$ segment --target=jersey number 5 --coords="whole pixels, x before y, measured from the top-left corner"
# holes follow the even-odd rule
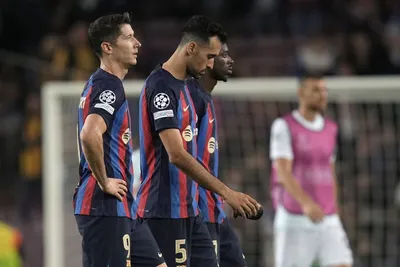
[[[178,239],[177,241],[176,239],[175,245],[176,263],[181,264],[186,262],[187,260],[187,252],[185,247],[186,241],[185,239]]]

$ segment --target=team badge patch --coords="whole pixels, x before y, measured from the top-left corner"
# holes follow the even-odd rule
[[[164,93],[158,93],[155,97],[153,101],[154,106],[158,109],[164,109],[168,107],[170,103],[170,99],[168,95]]]
[[[115,93],[109,90],[105,90],[100,94],[99,99],[102,103],[107,104],[112,104],[116,101],[116,97]]]

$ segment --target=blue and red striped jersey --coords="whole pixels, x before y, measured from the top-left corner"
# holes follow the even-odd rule
[[[166,150],[159,136],[160,132],[167,129],[178,129],[181,133],[184,149],[196,159],[197,153],[197,144],[194,132],[196,125],[196,111],[185,82],[174,78],[170,73],[159,66],[149,75],[141,92],[139,113],[140,121],[139,125],[141,184],[136,199],[138,207],[138,216],[145,218],[186,218],[198,215],[198,185],[175,166],[171,164]]]
[[[79,169],[80,180],[75,191],[73,204],[75,214],[83,215],[104,216],[113,216],[135,218],[136,214],[133,195],[132,196],[133,180],[132,149],[131,132],[131,119],[128,104],[122,82],[119,78],[99,68],[90,78],[87,82],[81,96],[78,111],[78,150],[80,162]],[[103,135],[104,160],[107,176],[111,178],[117,178],[125,180],[128,186],[128,191],[126,196],[121,203],[116,197],[105,193],[101,190],[83,153],[81,145],[80,134],[86,119],[91,114],[98,114],[103,118],[107,126],[107,130]]]
[[[197,159],[211,174],[218,178],[218,159],[219,161],[218,146],[217,121],[212,96],[202,88],[196,79],[191,79],[187,81],[188,87],[194,103],[198,117],[197,129],[198,155]],[[222,223],[226,216],[223,209],[223,202],[221,197],[217,194],[203,188],[199,186],[199,208],[206,222],[217,223]]]

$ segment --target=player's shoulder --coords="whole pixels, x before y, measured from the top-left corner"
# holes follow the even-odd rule
[[[186,84],[189,92],[193,100],[196,101],[206,102],[208,99],[207,93],[203,89],[198,81],[199,80],[197,80],[193,78],[189,78],[191,79],[187,79]]]
[[[212,97],[210,93],[206,92],[197,79],[191,78],[189,79],[188,79],[186,83],[189,91],[193,100],[196,102],[201,102],[205,104],[212,102]]]
[[[292,120],[294,118],[293,113],[294,115],[294,111],[290,111],[292,112],[289,112],[280,117],[281,119],[287,122],[288,120]]]
[[[282,117],[278,117],[274,119],[271,126],[271,130],[275,132],[286,131],[288,129],[288,125],[286,119],[285,119],[287,115],[286,115]]]
[[[287,123],[292,119],[293,119],[293,112],[289,112],[285,114],[274,119],[274,120],[272,124],[273,126],[276,125],[278,125],[275,127],[287,127]]]
[[[201,86],[197,80],[193,78],[190,78],[186,80],[186,84],[188,89],[191,94],[199,94],[200,92]]]
[[[171,94],[172,93],[178,97],[180,92],[184,85],[184,81],[181,81],[172,76],[169,72],[163,69],[160,65],[152,71],[145,81],[145,89],[148,94],[157,93],[167,93]]]
[[[324,116],[324,120],[326,127],[329,127],[335,130],[338,128],[338,125],[334,120],[327,116]]]
[[[108,90],[119,94],[123,92],[124,91],[122,82],[118,77],[103,70],[99,68],[96,72],[93,73],[90,79],[93,90],[101,92],[101,91]]]

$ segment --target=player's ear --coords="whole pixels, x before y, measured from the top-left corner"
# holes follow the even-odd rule
[[[186,47],[186,48],[188,55],[192,55],[196,53],[197,49],[197,44],[194,42],[189,42],[187,46]]]
[[[108,55],[110,55],[112,52],[112,48],[111,43],[107,42],[102,42],[101,44],[101,48],[103,52],[104,53]]]

